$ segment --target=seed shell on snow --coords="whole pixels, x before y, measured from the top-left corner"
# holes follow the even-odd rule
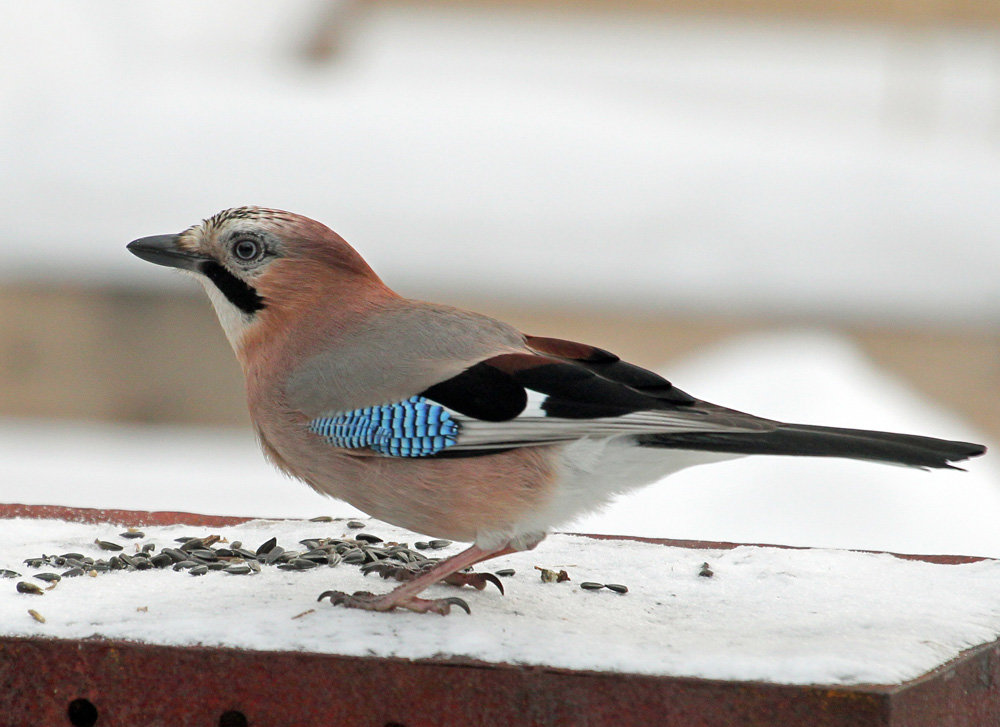
[[[606,588],[612,591],[620,594],[624,594],[628,592],[627,586],[619,584],[605,584]]]
[[[43,623],[47,621],[40,613],[33,609],[28,609],[28,613],[36,622]]]
[[[94,543],[103,550],[112,551],[119,551],[123,550],[123,546],[109,541],[104,541],[99,539],[95,539]]]
[[[599,590],[605,588],[605,584],[594,582],[582,582],[580,585],[581,588],[587,590]]]
[[[16,585],[17,592],[26,594],[37,595],[44,595],[44,591],[38,586],[36,584],[24,581],[19,581]]]

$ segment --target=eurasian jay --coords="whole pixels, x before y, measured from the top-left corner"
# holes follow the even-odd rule
[[[497,319],[452,307],[404,298],[386,286],[353,248],[326,226],[297,214],[256,207],[228,209],[179,234],[140,238],[127,249],[147,261],[191,272],[203,284],[243,369],[250,414],[263,451],[278,468],[325,494],[342,499],[374,517],[430,536],[474,543],[468,549],[421,570],[389,569],[381,574],[404,582],[387,594],[327,592],[334,604],[379,611],[398,609],[446,614],[454,604],[469,610],[459,598],[423,599],[417,595],[435,581],[482,588],[495,577],[466,570],[489,558],[535,547],[552,527],[604,506],[613,496],[650,483],[688,466],[750,454],[842,457],[940,469],[986,451],[983,445],[911,435],[783,423],[697,400],[658,375],[591,345],[524,334]]]

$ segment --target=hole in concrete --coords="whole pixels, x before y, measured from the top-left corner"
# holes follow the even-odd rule
[[[248,721],[246,717],[242,712],[235,710],[230,710],[221,715],[218,723],[219,727],[248,727]]]
[[[67,712],[70,723],[74,727],[93,727],[96,723],[98,719],[98,712],[95,706],[88,699],[80,698],[70,702]]]

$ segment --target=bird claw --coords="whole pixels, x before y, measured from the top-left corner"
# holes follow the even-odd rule
[[[471,610],[467,602],[460,598],[452,597],[437,599],[424,599],[412,597],[396,601],[391,598],[391,593],[379,596],[367,591],[358,591],[353,594],[331,590],[321,593],[317,600],[320,601],[328,597],[332,605],[374,611],[390,611],[398,608],[402,608],[419,613],[433,612],[442,615],[447,615],[450,611],[452,606],[457,606],[464,610],[467,614],[471,615]]]
[[[377,562],[363,566],[361,570],[363,575],[376,573],[385,579],[393,579],[403,582],[413,580],[428,570],[430,566],[422,564],[415,566],[398,565],[382,562]],[[503,596],[504,588],[500,580],[491,573],[457,572],[444,577],[441,582],[459,587],[468,585],[482,591],[488,583],[493,583]]]
[[[443,581],[449,584],[459,586],[469,585],[479,590],[484,590],[488,582],[495,585],[502,595],[504,595],[504,588],[500,580],[493,573],[458,572],[447,576]]]
[[[366,576],[373,572],[385,579],[392,578],[399,581],[405,581],[412,580],[421,574],[422,568],[415,568],[383,562],[380,561],[368,564],[361,567],[362,574]]]

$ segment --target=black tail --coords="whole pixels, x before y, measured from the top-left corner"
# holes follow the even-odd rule
[[[644,446],[732,453],[838,457],[885,462],[924,468],[956,468],[948,463],[980,455],[986,451],[986,447],[978,444],[913,435],[795,424],[779,424],[775,430],[756,433],[751,432],[717,433],[672,433],[640,435],[637,440]]]

